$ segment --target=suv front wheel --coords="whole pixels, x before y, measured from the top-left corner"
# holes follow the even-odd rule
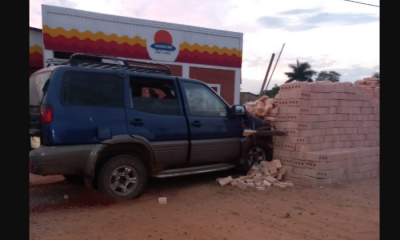
[[[263,141],[258,141],[255,143],[251,143],[247,148],[245,151],[245,157],[244,162],[242,166],[242,169],[247,173],[251,168],[254,164],[258,164],[262,161],[272,161],[272,150],[269,146],[267,142]]]
[[[142,194],[146,186],[147,182],[147,171],[145,167],[141,161],[135,157],[128,155],[120,155],[110,159],[103,167],[99,175],[98,183],[99,191],[113,198],[120,199],[130,199],[138,197]]]

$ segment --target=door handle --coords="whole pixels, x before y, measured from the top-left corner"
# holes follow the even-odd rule
[[[201,125],[202,124],[198,121],[194,121],[194,123],[193,121],[191,125],[194,127],[200,127]]]
[[[131,121],[130,120],[130,124],[135,126],[140,125],[140,126],[144,124],[144,122],[140,119],[135,119]]]

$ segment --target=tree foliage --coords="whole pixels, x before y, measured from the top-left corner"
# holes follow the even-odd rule
[[[274,98],[278,92],[279,92],[280,88],[276,83],[275,86],[270,90],[264,90],[264,95],[266,95],[270,98]]]
[[[380,78],[380,73],[378,72],[374,72],[376,73],[373,73],[372,77],[379,78]]]
[[[307,62],[302,62],[300,63],[297,59],[297,64],[289,64],[289,66],[292,70],[292,72],[285,72],[285,75],[289,77],[289,79],[285,82],[287,83],[295,81],[299,81],[304,82],[304,81],[311,82],[313,81],[312,78],[316,73],[316,71],[312,70],[310,64]]]
[[[341,74],[335,71],[322,71],[320,72],[319,72],[317,77],[316,80],[317,81],[321,81],[328,80],[332,82],[339,82]]]

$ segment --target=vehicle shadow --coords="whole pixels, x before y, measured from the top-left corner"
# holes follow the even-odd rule
[[[185,176],[161,179],[149,178],[146,190],[142,196],[137,199],[123,201],[110,198],[93,189],[88,189],[81,183],[77,183],[69,182],[65,180],[51,183],[45,183],[37,185],[31,185],[29,189],[30,199],[29,204],[31,213],[59,210],[66,210],[74,208],[81,208],[83,209],[101,207],[107,206],[121,202],[135,201],[138,202],[145,199],[151,199],[163,196],[173,196],[177,194],[182,190],[193,187],[206,184],[215,184],[217,187],[216,178],[231,176],[237,176],[241,174],[241,172],[233,169],[229,170],[216,172]]]

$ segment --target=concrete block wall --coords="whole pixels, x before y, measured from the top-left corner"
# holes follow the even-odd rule
[[[296,83],[283,84],[277,97],[279,112],[273,124],[277,130],[287,131],[287,136],[274,137],[274,158],[279,159],[288,170],[285,179],[301,185],[312,186],[318,186],[332,183],[377,176],[379,175],[379,128],[380,124],[379,120],[379,88],[367,88],[349,83]]]

